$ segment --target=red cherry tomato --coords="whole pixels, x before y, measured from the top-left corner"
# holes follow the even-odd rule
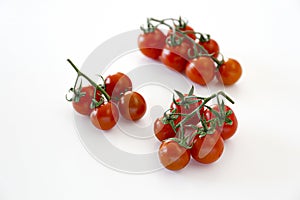
[[[153,32],[145,33],[139,35],[138,40],[138,46],[140,50],[144,55],[153,59],[158,59],[161,54],[163,48],[165,44],[166,38],[166,37],[159,29],[155,29]]]
[[[146,111],[146,107],[147,109],[146,103],[144,99],[140,94],[136,92],[129,91],[122,95],[118,103],[118,107],[121,114],[125,119],[135,121],[141,119],[144,115]]]
[[[222,138],[218,132],[217,130],[216,132],[212,134],[206,135],[203,137],[199,137],[199,135],[196,135],[193,140],[193,145],[190,151],[193,158],[197,161],[204,164],[208,164],[214,162],[219,159],[223,152],[224,147],[224,143]]]
[[[184,27],[178,29],[183,32],[186,31],[186,35],[188,36],[194,40],[196,39],[196,37],[194,33],[192,33],[190,32],[194,32],[194,29],[188,25],[187,25]],[[170,36],[173,32],[173,31],[171,28],[168,32],[167,37]],[[178,35],[181,36],[181,35],[182,34]],[[189,31],[190,33],[188,33]]]
[[[82,87],[81,92],[86,94],[80,98],[79,102],[77,102],[73,101],[72,103],[74,110],[83,115],[85,115],[89,116],[93,109],[90,108],[91,103],[94,96],[94,87],[90,85],[91,86],[86,86]],[[101,96],[101,92],[99,91],[97,91],[96,96],[96,100],[99,101]]]
[[[115,73],[117,74],[113,74],[106,77],[104,83],[105,81],[105,87],[106,91],[113,101],[117,101],[120,97],[121,94],[127,91],[131,91],[132,89],[132,83],[129,77],[126,75],[120,72]]]
[[[163,117],[159,118],[157,118],[154,123],[154,132],[157,139],[161,141],[166,140],[166,139],[175,137],[176,134],[172,128],[173,127],[169,124],[164,124],[162,121],[162,119]]]
[[[211,39],[209,41],[203,42],[199,42],[199,44],[203,46],[206,49],[209,54],[213,54],[213,57],[217,58],[219,54],[219,49],[220,51],[218,43],[215,40]]]
[[[238,61],[235,60],[230,58],[219,67],[219,73],[217,73],[217,77],[219,81],[223,83],[225,85],[231,85],[237,82],[241,76],[242,74],[242,70],[241,66]]]
[[[179,98],[175,101],[179,104],[175,104],[173,101],[170,107],[171,109],[171,111],[175,109],[176,109],[176,113],[189,114],[195,110],[198,107],[202,104],[202,101],[200,99],[198,102],[190,104],[186,104],[182,102],[180,98]],[[199,118],[198,114],[196,114],[185,123],[186,125],[189,124],[196,125],[200,122],[200,118]],[[176,121],[176,123],[177,123],[184,119],[184,116],[180,116]],[[200,117],[204,112],[204,107],[199,110]],[[196,96],[191,98],[187,99],[190,101],[192,101],[197,100]],[[184,94],[185,97],[189,95],[188,94]]]
[[[166,140],[165,142],[164,140],[160,146],[158,154],[159,156],[160,161],[164,167],[170,170],[179,170],[183,168],[189,163],[190,159],[190,151],[184,147],[181,146],[176,142],[172,140]]]
[[[205,85],[212,81],[215,75],[215,65],[211,58],[207,57],[198,57],[190,62],[187,66],[185,72],[188,78],[194,82],[199,84],[201,85]]]
[[[182,42],[180,45],[174,46],[166,45],[163,50],[162,53],[161,58],[161,62],[171,69],[180,72],[182,72],[185,68],[189,59],[188,54],[188,49],[192,48],[190,44],[186,42]]]
[[[226,140],[233,136],[234,135],[236,131],[238,126],[238,122],[236,117],[233,111],[229,106],[225,105],[224,109],[225,111],[226,112],[230,110],[232,111],[232,115],[231,113],[228,117],[231,121],[232,119],[232,125],[225,123],[221,127],[217,127],[219,131],[220,132],[223,139]],[[206,109],[204,114],[207,120],[209,120],[215,118],[215,117],[209,109]],[[219,106],[216,104],[211,106],[212,109],[218,112],[220,112]]]
[[[104,130],[108,130],[114,127],[119,119],[119,114],[117,106],[114,103],[110,102],[105,102],[105,103],[96,108],[92,111],[90,115],[90,119],[94,126],[99,129]]]

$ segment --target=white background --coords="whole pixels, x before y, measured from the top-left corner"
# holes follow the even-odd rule
[[[229,0],[225,1],[135,1],[16,1],[0,0],[0,82],[1,86],[0,149],[0,200],[74,199],[102,199],[106,198],[155,199],[169,198],[178,199],[190,198],[205,199],[276,199],[300,200],[300,175],[298,170],[300,166],[299,96],[299,63],[300,41],[299,36],[300,0],[240,1]],[[225,90],[238,102],[234,107],[240,123],[237,135],[225,144],[226,150],[220,161],[215,164],[207,166],[200,166],[193,162],[185,169],[176,173],[164,170],[149,174],[135,175],[117,172],[102,165],[92,158],[83,147],[76,133],[72,108],[64,99],[65,92],[72,86],[75,74],[66,62],[66,58],[71,58],[80,66],[94,49],[104,41],[120,33],[138,28],[149,17],[163,18],[168,17],[177,17],[184,16],[195,29],[212,35],[218,42],[224,55],[236,58],[242,64],[244,72],[241,82]]]

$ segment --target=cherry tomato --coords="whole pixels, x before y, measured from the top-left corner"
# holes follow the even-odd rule
[[[197,161],[204,164],[208,164],[214,162],[219,159],[223,152],[224,148],[224,143],[222,138],[218,132],[217,130],[215,133],[206,135],[202,137],[198,135],[195,136],[193,140],[193,145],[190,151],[193,158]]]
[[[237,82],[241,76],[242,74],[242,70],[241,66],[238,61],[235,60],[230,58],[219,67],[219,73],[217,73],[217,77],[219,81],[223,83],[225,85],[231,85]]]
[[[213,57],[217,58],[219,54],[219,46],[218,44],[215,40],[211,39],[209,41],[203,42],[199,42],[199,44],[203,46],[207,51],[209,54],[213,54]]]
[[[86,94],[80,98],[79,102],[77,102],[73,101],[72,103],[74,110],[83,115],[85,115],[89,116],[93,109],[90,108],[91,103],[94,96],[94,87],[90,85],[91,86],[86,86],[82,87],[81,92]],[[100,100],[101,92],[99,91],[97,91],[96,96],[96,100]]]
[[[182,42],[180,45],[174,46],[166,45],[163,50],[162,53],[161,58],[161,62],[171,69],[180,72],[182,72],[185,68],[189,59],[188,56],[188,49],[192,47],[191,46],[190,44],[186,42]]]
[[[164,167],[170,170],[179,170],[183,168],[189,163],[190,159],[190,151],[184,147],[181,146],[176,142],[172,140],[167,140],[163,141],[161,145],[160,144],[159,153],[158,151],[160,161]]]
[[[114,103],[110,102],[106,102],[101,105],[93,110],[90,115],[90,119],[94,126],[99,129],[104,130],[108,130],[114,127],[119,119],[119,114],[117,106]]]
[[[194,32],[194,29],[188,25],[184,26],[186,27],[179,28],[179,30],[185,32],[183,31]],[[193,39],[194,41],[196,38],[196,37],[194,33],[187,33],[186,35]],[[171,28],[168,32],[167,37],[173,33],[173,31]]]
[[[233,136],[234,135],[236,131],[238,126],[238,122],[236,117],[233,111],[229,106],[225,105],[224,110],[226,112],[230,110],[232,111],[232,115],[231,113],[228,117],[231,121],[232,119],[232,125],[225,123],[220,127],[218,127],[219,131],[220,132],[223,139],[226,140]],[[207,120],[209,120],[215,118],[215,117],[209,109],[206,109],[204,114]],[[215,105],[212,105],[211,108],[216,111],[219,112],[219,107],[216,103]]]
[[[127,91],[131,91],[132,89],[132,83],[129,77],[126,75],[120,72],[117,72],[117,73],[110,75],[105,78],[105,86],[106,92],[110,95],[112,100],[116,102],[120,97],[121,94]]]
[[[215,67],[214,63],[211,58],[207,57],[199,57],[197,58],[192,60],[187,66],[185,72],[188,78],[194,82],[199,84],[201,85],[205,85],[212,81],[215,75]]]
[[[189,114],[195,110],[198,107],[202,104],[202,101],[200,100],[197,102],[190,104],[184,104],[181,100],[179,97],[176,101],[178,104],[175,104],[173,101],[170,107],[172,112],[173,109],[176,109],[176,113]],[[196,114],[185,123],[186,125],[189,124],[197,125],[200,121],[198,114]],[[176,123],[177,123],[184,119],[184,116],[180,116],[176,121]],[[204,112],[204,107],[199,110],[200,117]],[[197,100],[196,96],[188,99],[190,101]],[[184,94],[185,97],[189,95],[188,94]],[[179,103],[181,105],[178,105]]]
[[[138,46],[140,50],[144,55],[153,59],[158,59],[162,52],[162,50],[165,44],[166,38],[166,37],[163,33],[163,32],[158,29],[155,29],[153,32],[145,33],[139,35],[138,40]]]
[[[175,137],[176,134],[172,128],[173,127],[169,124],[164,124],[162,121],[162,119],[163,117],[159,118],[157,118],[154,123],[154,132],[157,139],[161,141],[165,140],[169,138]]]
[[[141,119],[144,115],[146,111],[146,107],[147,109],[146,103],[143,97],[139,93],[131,91],[129,91],[122,95],[118,103],[119,110],[121,114],[125,119],[135,121]]]

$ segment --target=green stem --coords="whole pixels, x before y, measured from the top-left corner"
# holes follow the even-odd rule
[[[70,59],[67,59],[67,60],[71,65],[73,68],[77,73],[78,74],[77,79],[81,76],[83,77],[92,85],[98,90],[102,91],[101,92],[105,97],[108,102],[110,99],[110,97],[104,89],[98,85],[91,79],[86,75],[80,71]]]
[[[196,114],[197,114],[198,111],[209,101],[217,96],[218,95],[214,94],[209,97],[203,100],[203,101],[200,106],[199,106],[195,109],[182,120],[175,126],[175,129],[179,127],[179,126],[183,126],[184,122],[185,123]]]

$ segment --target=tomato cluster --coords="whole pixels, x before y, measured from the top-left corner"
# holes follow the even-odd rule
[[[128,76],[120,72],[108,76],[104,79],[103,77],[103,84],[97,84],[84,74],[69,60],[68,61],[77,73],[77,78],[74,87],[69,90],[73,92],[73,97],[67,100],[72,101],[72,103],[74,110],[83,115],[89,116],[92,123],[96,128],[103,130],[109,130],[115,126],[119,119],[119,113],[126,119],[131,121],[135,121],[141,119],[144,115],[146,111],[147,107],[145,100],[142,95],[137,92],[132,91],[132,82]],[[81,82],[79,87],[75,88],[80,77],[86,78],[91,85],[85,86],[83,88]]]
[[[192,87],[188,94],[183,94],[177,91],[175,91],[178,96],[178,99],[173,99],[171,106],[164,114],[164,116],[157,118],[154,124],[154,133],[157,139],[162,142],[158,152],[160,161],[164,167],[170,170],[179,170],[185,167],[189,162],[191,157],[198,162],[205,164],[208,164],[214,162],[220,158],[224,149],[224,141],[232,137],[235,133],[237,129],[238,123],[236,116],[230,107],[224,104],[224,100],[220,101],[220,96],[224,97],[232,103],[234,103],[227,95],[221,92],[214,94],[207,98],[196,96]],[[213,105],[207,106],[208,102],[216,97],[218,103]]]
[[[150,18],[147,21],[147,29],[140,27],[144,32],[138,36],[138,46],[141,52],[146,56],[153,59],[159,60],[170,69],[180,72],[185,72],[186,76],[194,82],[201,85],[205,85],[212,81],[216,76],[219,81],[225,85],[231,85],[237,82],[241,76],[242,72],[241,66],[237,60],[230,58],[226,61],[220,51],[219,45],[215,40],[210,38],[210,35],[197,32],[184,21],[181,18],[177,19],[170,18],[161,20]],[[160,25],[164,25],[170,28],[166,36],[158,27]],[[153,25],[153,23],[157,23],[157,25]],[[217,59],[221,56],[221,60]],[[166,22],[171,21],[171,24]]]

